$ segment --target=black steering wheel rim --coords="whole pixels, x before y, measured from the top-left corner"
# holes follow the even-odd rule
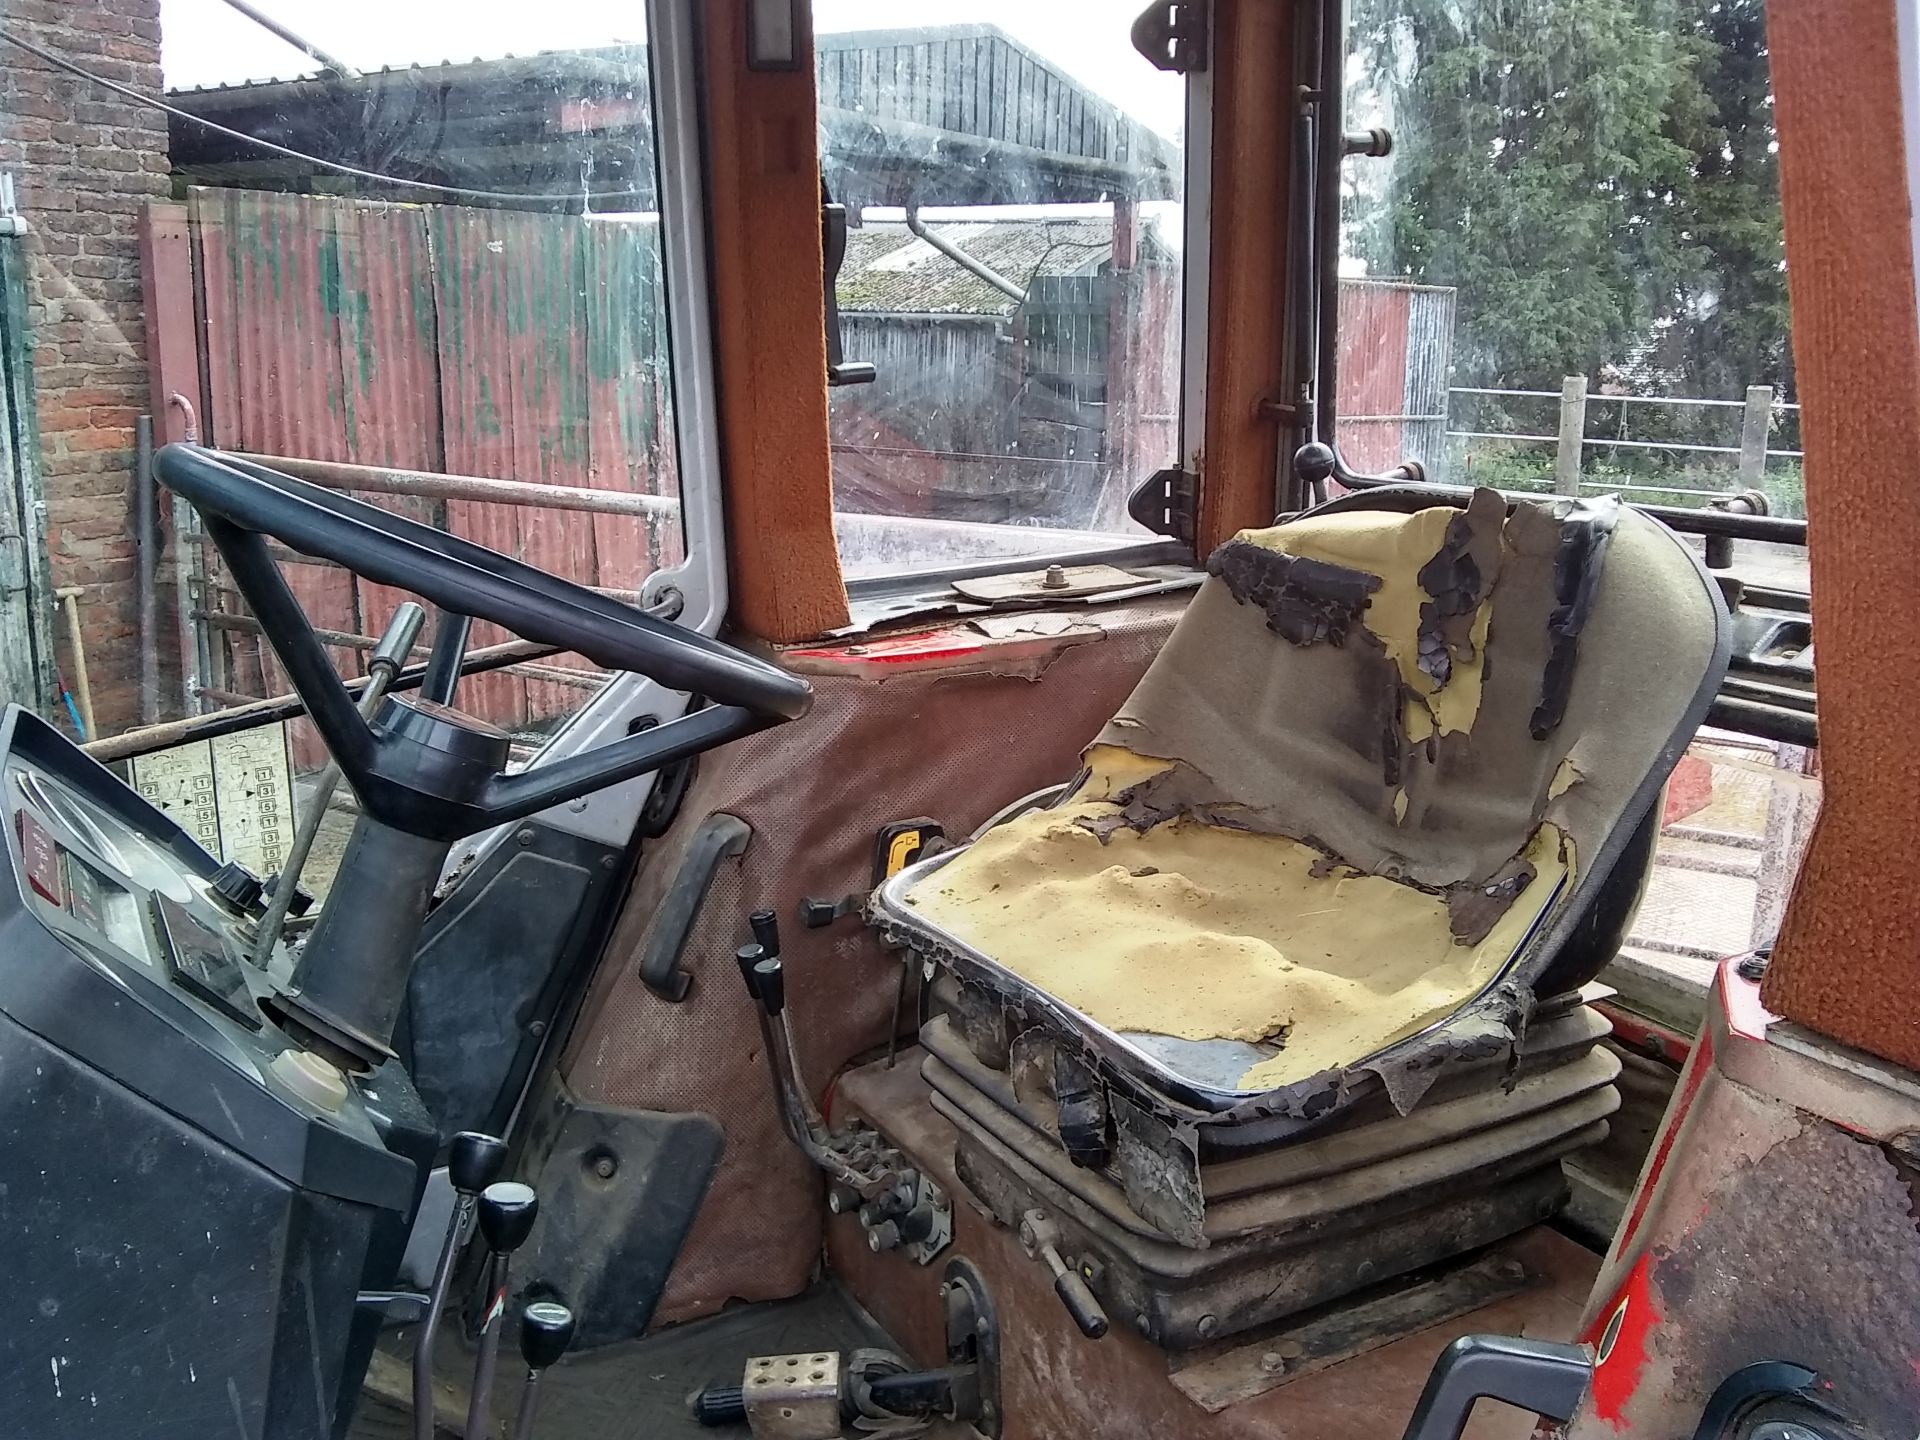
[[[610,668],[642,673],[673,689],[695,692],[775,720],[797,719],[810,705],[810,689],[802,679],[731,646],[659,619],[483,546],[248,460],[192,445],[168,445],[155,456],[156,474],[204,516],[216,516],[241,530],[270,537],[303,554],[332,561],[360,577],[420,594],[448,611],[495,623],[524,638],[572,650]]]
[[[805,681],[758,657],[656,618],[469,541],[235,456],[197,446],[169,445],[154,458],[157,477],[193,506],[366,814],[407,834],[450,840],[519,819],[806,713],[812,692]],[[335,562],[353,574],[423,596],[451,614],[490,621],[533,641],[576,652],[611,669],[634,671],[703,701],[681,717],[511,775],[482,765],[451,766],[405,724],[363,719],[265,542],[270,537],[305,555]]]

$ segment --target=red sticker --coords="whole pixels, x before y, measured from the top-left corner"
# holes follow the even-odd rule
[[[33,891],[57,907],[65,907],[65,882],[60,848],[50,833],[27,810],[17,812],[18,829],[27,879]]]

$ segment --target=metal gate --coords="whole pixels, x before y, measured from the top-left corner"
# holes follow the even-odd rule
[[[45,541],[45,507],[41,481],[29,338],[24,220],[14,211],[11,177],[0,175],[0,699],[38,709],[53,697],[55,672]]]

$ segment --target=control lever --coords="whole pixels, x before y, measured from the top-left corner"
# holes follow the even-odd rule
[[[763,1046],[783,1124],[791,1140],[834,1180],[860,1189],[866,1181],[824,1143],[825,1123],[804,1087],[793,1059],[792,1038],[786,1015],[783,965],[777,954],[769,956],[765,946],[758,942],[740,947],[735,954],[749,995],[754,1000]],[[777,928],[753,923],[768,913],[760,910],[749,923],[778,943]]]
[[[784,966],[778,954],[778,923],[772,911],[758,910],[748,917],[756,941],[737,948],[735,958],[755,1010],[778,1111],[788,1136],[828,1178],[828,1205],[837,1214],[860,1211],[871,1244],[877,1251],[905,1246],[918,1263],[927,1264],[951,1239],[951,1207],[937,1185],[915,1169],[875,1131],[859,1122],[837,1129],[830,1126],[807,1091],[795,1060],[794,1036],[785,1001]]]
[[[452,1139],[447,1168],[456,1199],[434,1275],[426,1314],[417,1340],[413,1363],[413,1403],[415,1440],[434,1440],[434,1410],[432,1381],[435,1344],[449,1291],[455,1260],[462,1238],[470,1226],[480,1193],[493,1184],[504,1166],[508,1147],[502,1139],[477,1132],[461,1132]]]
[[[341,775],[340,766],[331,757],[315,782],[307,814],[301,818],[286,859],[272,885],[267,909],[258,923],[252,955],[254,965],[265,971],[271,959],[290,907],[296,898],[298,881]],[[397,607],[368,663],[368,680],[358,699],[357,708],[362,719],[370,719],[378,709],[391,682],[405,664],[426,617],[423,607],[408,600]]]
[[[478,1354],[464,1435],[480,1440],[488,1436],[489,1415],[507,1295],[511,1255],[528,1239],[537,1216],[538,1197],[531,1187],[518,1182],[495,1182],[482,1192],[477,1207],[480,1232],[490,1250],[486,1308],[481,1319]]]
[[[1061,1236],[1057,1222],[1044,1210],[1035,1208],[1023,1212],[1019,1229],[1020,1243],[1029,1257],[1041,1260],[1054,1275],[1056,1293],[1084,1336],[1096,1340],[1103,1337],[1109,1329],[1109,1320],[1084,1278],[1064,1261],[1058,1248]]]
[[[571,1343],[575,1330],[575,1317],[565,1305],[553,1301],[542,1300],[529,1303],[522,1311],[520,1334],[521,1353],[528,1368],[512,1440],[532,1440],[541,1377],[545,1371],[563,1357]]]

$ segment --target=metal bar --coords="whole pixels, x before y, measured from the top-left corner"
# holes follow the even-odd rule
[[[1744,408],[1747,401],[1736,400],[1609,394],[1590,394],[1589,399],[1595,402],[1615,402],[1623,404],[1642,404],[1723,408]],[[1561,392],[1553,391],[1472,387],[1449,387],[1449,394],[1531,398],[1559,398]],[[1798,403],[1784,402],[1772,407],[1781,411],[1798,411],[1801,407]]]
[[[1680,533],[1715,535],[1803,546],[1807,544],[1806,521],[1781,517],[1748,515],[1713,509],[1636,504],[1636,508]],[[1428,483],[1413,484],[1401,476],[1342,476],[1342,483],[1350,489],[1362,490],[1402,486],[1428,493],[1466,499],[1473,493],[1472,488]],[[1537,501],[1541,496],[1524,492],[1500,491],[1510,501]],[[1726,728],[1742,729],[1737,724]]]
[[[1717,727],[1809,748],[1818,748],[1816,717],[1803,712],[1722,695],[1709,708],[1706,723]]]
[[[271,541],[267,544],[269,553],[278,563],[344,570],[348,568],[331,559],[305,555]],[[641,607],[644,593],[638,590],[595,586],[581,586],[596,594]],[[190,534],[189,541],[204,551],[218,548],[204,532],[195,531]],[[197,618],[209,618],[214,614],[228,613],[201,609],[193,612]],[[215,587],[222,592],[239,594],[228,587]],[[668,610],[658,612],[669,618],[674,618]]]
[[[1491,396],[1505,396],[1531,398],[1546,398],[1559,399],[1561,392],[1557,391],[1531,390],[1513,390],[1472,387],[1449,387],[1449,394],[1461,394]]]
[[[330,54],[274,18],[264,13],[247,0],[224,0],[229,6],[285,42],[348,80],[361,79],[361,72]]]
[[[1104,462],[1066,458],[1052,458],[922,449],[906,447],[835,443],[830,448],[834,453],[905,458],[930,458],[984,461],[1050,469],[1075,466],[1101,470],[1112,468]]]
[[[296,718],[307,712],[299,695],[286,694],[262,700],[237,695],[235,707],[122,733],[84,746],[91,758],[104,763],[143,755],[200,739],[213,738],[268,723]],[[521,661],[542,659],[562,652],[559,647],[526,641],[513,641],[469,652],[462,666],[462,675],[498,671]],[[406,668],[388,687],[389,693],[417,689],[425,672],[425,665]],[[349,695],[357,697],[368,681],[363,676],[343,681]],[[206,691],[212,699],[227,692]]]
[[[1583,445],[1737,455],[1742,454],[1739,447],[1702,445],[1677,442],[1657,442],[1597,437],[1585,437]],[[1544,443],[1559,443],[1560,435],[1507,432],[1482,432],[1449,430],[1445,433],[1448,439],[1481,439]],[[1804,458],[1801,450],[1767,450],[1768,458]]]
[[[1687,825],[1682,823],[1665,826],[1662,831],[1662,836],[1697,842],[1755,851],[1763,849],[1765,840],[1760,836],[1737,832]]]
[[[457,475],[236,452],[240,457],[329,488],[374,493],[424,496],[537,508],[639,516],[679,516],[681,501],[673,497]]]
[[[1751,880],[1756,877],[1756,864],[1720,856],[1700,855],[1663,849],[1656,854],[1655,863],[1663,867]]]
[[[942,255],[1020,304],[1024,304],[1027,298],[1027,291],[984,263],[929,230],[920,218],[918,204],[909,204],[906,209],[906,228],[914,235]]]
[[[1481,439],[1522,441],[1544,443],[1558,443],[1560,437],[1556,434],[1458,431],[1448,430],[1445,435],[1450,439]]]
[[[1317,328],[1314,374],[1310,378],[1314,387],[1315,438],[1333,444],[1337,432],[1342,173],[1346,162],[1345,101],[1349,19],[1348,0],[1319,0],[1319,50],[1314,99],[1313,241],[1312,260],[1317,296],[1313,320]]]
[[[596,688],[605,681],[610,671],[521,663],[503,667],[507,672],[583,688]],[[203,609],[195,611],[195,618],[215,628],[263,636],[264,630],[253,617]],[[314,634],[326,645],[361,651],[373,651],[385,643],[384,638],[322,628],[313,626]],[[213,698],[232,698],[234,702],[251,704],[261,698],[223,690],[218,692],[203,686],[202,695]],[[431,646],[414,642],[410,647],[409,654],[432,654]]]
[[[158,647],[155,584],[157,561],[155,547],[159,542],[157,522],[157,490],[152,470],[153,446],[153,423],[151,415],[143,414],[136,417],[134,542],[136,566],[138,653],[138,711],[142,724],[152,724],[158,717]]]

